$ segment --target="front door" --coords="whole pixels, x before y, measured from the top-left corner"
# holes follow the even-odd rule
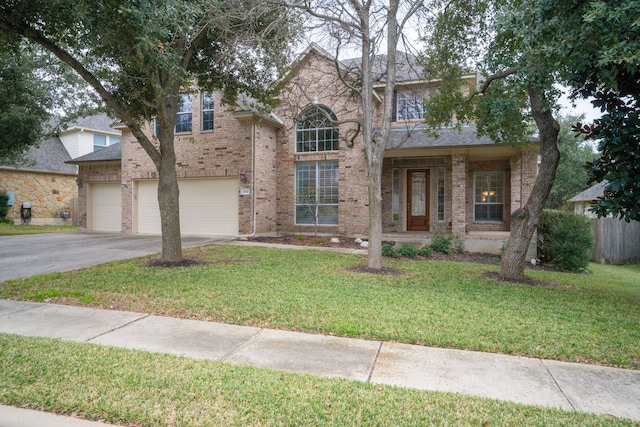
[[[407,230],[412,231],[429,231],[429,212],[428,208],[429,192],[429,171],[426,169],[415,169],[407,171],[407,179],[408,183],[407,188]]]

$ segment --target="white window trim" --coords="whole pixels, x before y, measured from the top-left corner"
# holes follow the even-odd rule
[[[339,152],[339,135],[336,140],[336,144],[335,144],[338,148],[331,150],[318,150],[319,146],[318,142],[317,135],[319,131],[334,130],[339,133],[338,126],[326,127],[320,128],[318,127],[314,128],[316,135],[316,145],[314,151],[298,151],[298,143],[299,133],[304,130],[298,129],[298,124],[302,122],[296,119],[294,128],[295,132],[295,140],[294,144],[296,154],[311,154],[324,153]],[[315,105],[304,109],[303,114],[315,107],[316,108],[325,110],[329,114],[335,117],[335,113],[328,107],[321,105]]]
[[[336,165],[336,169],[339,169],[339,161],[303,161],[299,162],[296,162],[294,166],[294,226],[316,226],[315,221],[309,224],[303,223],[298,223],[298,214],[297,209],[298,205],[304,205],[297,202],[298,179],[297,172],[298,165],[307,164],[315,164],[315,171],[316,175],[315,180],[317,189],[319,178],[319,170],[318,165],[324,163],[332,163]],[[318,223],[317,227],[335,227],[339,225],[339,200],[338,203],[332,204],[322,204],[322,206],[336,206],[337,223],[333,224],[324,224]],[[338,192],[340,185],[338,181]],[[319,203],[317,206],[321,206]]]
[[[204,104],[205,96],[210,96],[212,103],[215,104],[215,93],[203,92],[201,94],[201,99],[200,103],[201,109],[201,130],[204,132],[210,132],[214,131],[215,127],[215,107],[213,106],[209,109],[205,109]],[[204,129],[205,120],[204,117],[205,112],[213,112],[213,121],[211,129]]]
[[[484,172],[474,172],[473,199],[473,221],[480,223],[504,223],[505,220],[504,215],[504,205],[506,198],[506,186],[505,175],[504,171],[488,171]],[[476,191],[477,187],[476,184],[478,175],[485,175],[500,176],[502,180],[502,201],[494,203],[485,203],[476,201]],[[476,204],[484,205],[497,205],[502,204],[503,208],[503,216],[502,220],[476,220]]]

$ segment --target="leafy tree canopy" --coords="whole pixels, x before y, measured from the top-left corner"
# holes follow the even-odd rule
[[[582,117],[572,116],[564,116],[557,119],[560,125],[560,132],[558,136],[558,148],[560,152],[560,161],[557,168],[554,183],[549,195],[545,208],[550,209],[555,209],[568,208],[567,201],[574,196],[587,188],[589,179],[585,167],[588,162],[592,162],[598,155],[594,150],[593,146],[584,140],[581,135],[577,135],[572,131],[572,127],[578,122],[582,120]]]
[[[0,42],[0,97],[3,101],[0,105],[0,164],[13,165],[20,162],[22,154],[32,145],[36,144],[44,138],[46,134],[55,132],[57,128],[50,117],[64,114],[66,120],[72,120],[79,115],[85,114],[99,107],[100,103],[94,94],[88,93],[87,86],[81,80],[49,53],[23,42],[13,42],[7,38]],[[57,120],[57,125],[64,125],[64,120]]]

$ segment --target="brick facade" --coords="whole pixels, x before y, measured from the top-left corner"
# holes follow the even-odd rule
[[[312,53],[304,63],[300,65],[294,77],[288,81],[276,110],[276,115],[283,120],[284,126],[278,133],[277,172],[277,228],[279,232],[314,232],[314,225],[295,225],[295,162],[330,161],[337,161],[339,170],[339,201],[337,226],[319,225],[318,232],[346,235],[366,235],[368,231],[368,204],[367,167],[362,137],[351,140],[356,131],[355,125],[347,121],[361,118],[361,113],[357,95],[349,93],[337,78],[335,72],[335,66],[319,55]],[[347,122],[339,125],[339,150],[308,153],[296,153],[295,140],[295,125],[299,114],[312,105],[327,106],[335,114],[338,122]]]
[[[216,96],[214,131],[201,131],[200,94],[193,94],[192,132],[176,134],[175,145],[178,178],[237,178],[241,190],[239,198],[239,235],[277,233],[313,233],[316,226],[296,224],[296,165],[305,162],[338,162],[338,225],[318,225],[317,232],[325,234],[364,236],[368,234],[369,202],[366,155],[361,134],[356,136],[355,121],[361,118],[359,95],[348,91],[336,75],[335,65],[318,52],[310,50],[281,84],[283,89],[273,117],[268,120],[254,112],[220,104],[220,96]],[[510,213],[521,206],[530,193],[537,173],[537,150],[533,147],[511,147],[486,144],[475,148],[453,143],[453,146],[420,147],[406,154],[387,153],[383,164],[382,185],[383,232],[403,232],[407,230],[407,201],[408,171],[414,169],[426,170],[428,177],[428,230],[451,232],[462,236],[471,231],[508,231]],[[80,182],[120,181],[122,189],[122,231],[135,234],[135,193],[137,180],[158,179],[156,170],[147,154],[128,131],[123,130],[121,164],[80,165]],[[296,152],[296,124],[302,112],[315,105],[329,108],[338,120],[339,142],[336,151]],[[474,217],[474,175],[482,172],[496,172],[504,175],[503,222],[476,221]],[[80,205],[86,205],[86,188],[80,186]],[[82,209],[80,220],[86,227],[86,208]],[[375,101],[376,117],[380,117],[382,106]],[[150,125],[146,133],[153,133]]]

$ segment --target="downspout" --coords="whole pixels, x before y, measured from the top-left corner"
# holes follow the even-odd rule
[[[252,122],[252,169],[251,173],[252,177],[252,211],[253,215],[252,224],[252,230],[251,234],[239,235],[236,237],[239,239],[249,239],[254,237],[256,233],[257,225],[257,220],[256,205],[257,201],[256,194],[256,152],[255,148],[256,140],[256,125],[255,118]]]

